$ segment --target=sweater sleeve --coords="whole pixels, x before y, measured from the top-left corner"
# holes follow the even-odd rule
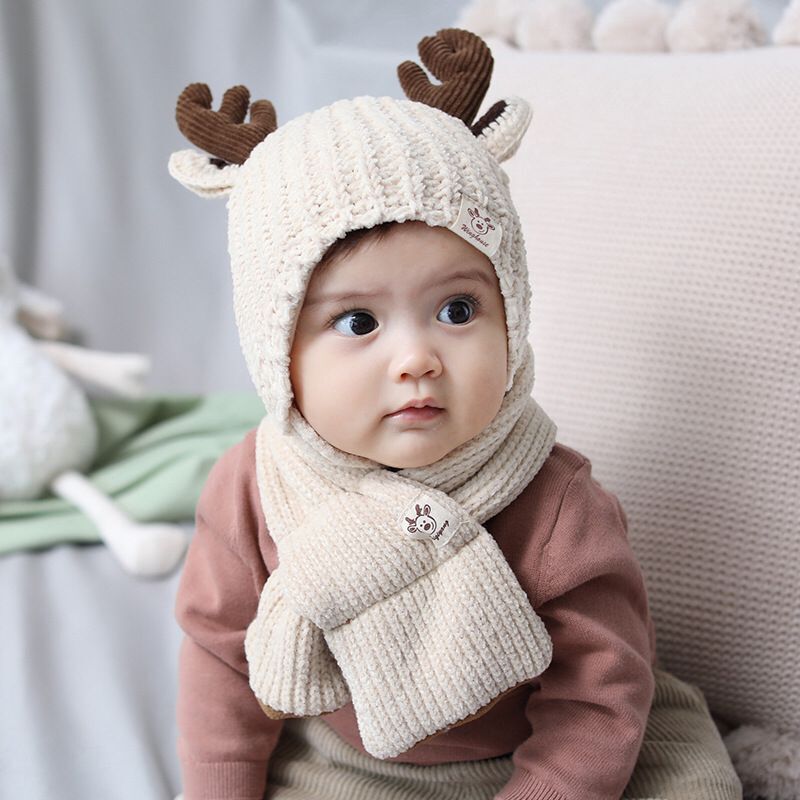
[[[567,485],[553,529],[541,552],[542,569],[534,606],[547,628],[553,643],[553,658],[527,702],[526,713],[533,733],[513,751],[513,775],[494,800],[619,800],[635,766],[643,739],[654,690],[653,662],[655,638],[642,571],[627,541],[627,521],[618,500],[591,477],[591,463],[586,459]]]
[[[196,512],[196,531],[190,545],[178,589],[175,614],[185,634],[179,654],[177,715],[178,729],[178,751],[181,763],[185,800],[260,800],[265,793],[268,762],[280,735],[284,722],[264,716],[250,688],[244,646],[246,628],[255,615],[267,571],[258,546],[257,498],[253,468],[247,460],[249,439],[225,453],[212,470],[202,492]]]

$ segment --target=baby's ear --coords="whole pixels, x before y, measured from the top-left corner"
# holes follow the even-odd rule
[[[225,164],[218,167],[218,160],[193,150],[188,149],[172,153],[169,159],[168,168],[170,175],[191,191],[201,196],[209,198],[225,196],[230,193],[235,183],[238,172],[240,168],[238,164]]]
[[[504,161],[512,156],[516,151],[531,122],[532,112],[530,104],[521,97],[511,96],[506,99],[498,101],[478,120],[470,127],[477,140],[482,143],[498,162]]]

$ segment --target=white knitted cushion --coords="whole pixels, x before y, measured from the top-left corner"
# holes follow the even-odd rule
[[[618,494],[628,514],[631,540],[646,573],[662,666],[702,688],[714,713],[731,724],[747,722],[800,731],[800,340],[800,49],[768,48],[719,54],[669,55],[520,52],[497,40],[488,40],[496,59],[492,96],[519,93],[534,106],[531,130],[507,168],[524,229],[533,286],[532,342],[537,356],[537,398],[559,426],[559,439],[590,456],[598,479]]]

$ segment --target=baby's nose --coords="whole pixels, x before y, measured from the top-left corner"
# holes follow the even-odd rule
[[[391,370],[394,378],[399,379],[406,377],[417,379],[424,376],[435,377],[441,373],[442,367],[441,359],[434,344],[424,332],[418,331],[398,337],[393,357]]]

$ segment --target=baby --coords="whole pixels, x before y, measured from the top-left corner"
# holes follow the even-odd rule
[[[421,41],[420,57],[442,85],[432,85],[420,67],[408,61],[398,70],[408,100],[363,97],[331,104],[278,128],[269,102],[254,103],[244,123],[249,96],[241,86],[227,92],[219,112],[212,112],[209,89],[195,83],[182,93],[177,112],[180,129],[214,159],[186,150],[170,159],[171,174],[200,195],[229,194],[229,238],[237,321],[245,359],[268,413],[261,424],[215,464],[197,507],[197,527],[179,587],[177,617],[186,634],[180,656],[178,717],[185,800],[204,798],[463,798],[619,800],[635,768],[654,694],[655,641],[643,575],[626,538],[626,517],[617,499],[594,479],[586,457],[555,441],[556,427],[531,396],[534,372],[528,336],[530,293],[521,229],[500,162],[514,153],[531,120],[526,102],[509,97],[472,122],[488,87],[492,61],[486,44],[469,32],[449,29]]]

